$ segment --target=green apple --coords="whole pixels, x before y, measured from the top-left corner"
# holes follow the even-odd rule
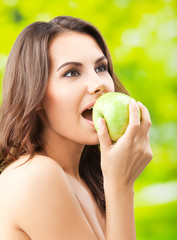
[[[95,104],[93,108],[93,114],[92,116],[95,129],[98,130],[98,125],[99,117],[100,117],[104,118],[105,122],[106,122],[110,137],[113,142],[116,142],[124,133],[128,125],[129,121],[129,102],[133,99],[129,96],[125,94],[117,92],[109,92],[99,97]]]

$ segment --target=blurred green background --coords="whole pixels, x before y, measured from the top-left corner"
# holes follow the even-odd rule
[[[152,161],[137,180],[135,187],[135,212],[137,239],[146,240],[146,239],[157,240],[177,240],[177,10],[177,1],[173,0],[92,0],[86,2],[82,0],[43,0],[31,1],[19,0],[0,0],[0,80],[2,76],[9,52],[16,38],[23,28],[32,22],[41,20],[48,21],[54,17],[60,15],[70,15],[76,17],[82,18],[94,24],[102,33],[107,43],[111,53],[115,70],[121,80],[130,93],[132,97],[144,103],[149,109],[152,120],[152,126],[150,134],[150,140],[154,156]]]

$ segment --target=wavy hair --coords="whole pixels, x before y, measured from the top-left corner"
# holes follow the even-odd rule
[[[0,169],[1,171],[12,162],[16,160],[21,156],[25,154],[29,154],[31,159],[35,153],[43,150],[45,146],[44,140],[42,139],[43,123],[38,113],[37,109],[41,104],[44,99],[48,81],[50,66],[50,60],[48,51],[51,40],[61,33],[72,31],[89,34],[96,40],[102,51],[108,60],[108,70],[113,79],[115,86],[115,90],[127,94],[128,93],[113,71],[113,67],[109,51],[103,38],[98,29],[88,22],[77,18],[66,16],[59,16],[48,22],[36,22],[29,25],[20,33],[13,46],[9,55],[5,70],[3,90],[3,100],[0,109]],[[83,151],[80,162],[79,171],[81,176],[85,181],[93,194],[98,206],[103,213],[105,213],[105,199],[103,187],[103,178],[100,163],[100,152],[97,145],[89,146],[86,145]]]

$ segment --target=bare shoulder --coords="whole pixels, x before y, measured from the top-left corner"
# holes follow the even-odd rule
[[[40,155],[37,155],[35,156],[29,160],[29,156],[24,156],[19,159],[11,164],[4,170],[0,176],[0,187],[1,191],[6,188],[10,188],[11,194],[15,193],[19,188],[19,192],[22,188],[28,189],[29,192],[32,187],[34,192],[36,186],[37,189],[41,183],[45,184],[50,182],[50,184],[56,182],[60,182],[61,178],[64,180],[65,176],[64,172],[58,163],[56,162],[52,159],[48,157]],[[4,182],[5,180],[6,184],[4,186]],[[29,195],[30,192],[27,194]]]
[[[71,186],[63,170],[57,162],[47,157],[38,155],[40,156],[34,156],[32,159],[25,163],[25,158],[18,162],[17,165],[11,165],[11,167],[5,171],[0,180],[9,182],[6,186],[7,191],[4,191],[5,198],[11,199],[13,217],[16,225],[30,236],[31,239],[41,239],[45,240],[58,239],[78,239],[76,240],[85,239],[96,239],[94,234],[88,223]]]
[[[7,198],[13,200],[13,214],[17,211],[17,216],[21,210],[22,212],[22,206],[26,205],[33,201],[35,196],[42,195],[42,190],[44,194],[48,194],[51,190],[51,194],[57,194],[57,191],[53,192],[52,191],[56,186],[58,191],[63,191],[63,185],[65,185],[65,189],[69,187],[64,172],[58,163],[51,159],[47,157],[41,155],[37,155],[29,160],[29,156],[23,156],[11,164],[4,170],[0,176],[0,203],[5,206]]]
[[[57,162],[50,158],[46,156],[38,154],[36,154],[30,159],[29,160],[29,155],[26,155],[22,156],[17,160],[9,165],[2,173],[3,174],[8,172],[8,173],[13,170],[17,170],[19,174],[21,170],[23,173],[26,168],[27,171],[27,169],[29,170],[33,168],[40,167],[38,166],[45,168],[50,166],[50,167],[54,169],[55,168],[59,168],[61,169],[60,165]]]
[[[2,194],[8,192],[13,200],[14,204],[16,199],[18,204],[20,199],[23,203],[27,203],[27,200],[31,200],[36,196],[40,194],[58,194],[58,192],[65,192],[67,188],[72,192],[71,188],[65,174],[63,170],[57,162],[50,158],[45,156],[40,155],[36,155],[28,161],[29,156],[24,156],[19,159],[7,167],[2,173],[0,177],[0,189]],[[19,203],[19,207],[20,209],[20,205]],[[65,188],[62,187],[65,186]],[[25,197],[28,196],[28,198]]]

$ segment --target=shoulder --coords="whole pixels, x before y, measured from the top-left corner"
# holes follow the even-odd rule
[[[42,239],[46,240],[53,239],[85,239],[92,240],[96,238],[88,223],[82,209],[68,180],[65,173],[57,162],[47,157],[41,156],[34,156],[32,159],[25,163],[25,158],[18,162],[18,165],[11,165],[11,168],[7,169],[2,178],[8,181],[6,188],[7,189],[5,199],[8,200],[8,204],[4,205],[6,209],[10,206],[10,211],[15,225],[17,226],[29,235],[31,239]]]
[[[20,181],[20,183],[23,179],[25,183],[29,183],[34,181],[36,177],[37,178],[43,178],[41,177],[48,178],[57,175],[58,177],[62,174],[64,177],[64,172],[60,165],[54,160],[48,157],[40,155],[36,155],[30,159],[28,155],[27,156],[23,156],[8,166],[2,173],[2,177],[9,178],[7,177],[12,178],[16,181]]]
[[[67,185],[67,188],[70,188],[69,183],[67,180],[65,173],[59,164],[51,158],[40,155],[37,155],[32,158],[29,161],[27,156],[22,157],[8,166],[2,173],[0,177],[0,185],[1,195],[3,194],[4,196],[13,198],[13,202],[17,201],[17,205],[19,205],[19,199],[24,202],[28,202],[26,196],[28,196],[28,200],[32,199],[32,197],[36,196],[43,193],[43,194],[47,193],[56,194],[60,191],[65,191]],[[62,188],[65,184],[65,189]]]
[[[21,181],[23,179],[23,181],[22,187],[27,187],[28,191],[34,194],[34,191],[40,191],[44,190],[44,192],[48,191],[52,194],[58,194],[58,192],[65,191],[67,186],[70,190],[70,186],[65,173],[59,164],[54,160],[48,157],[37,155],[39,156],[35,156],[30,160],[23,165],[16,168],[16,170],[21,172],[20,176],[22,179],[18,179]],[[65,188],[62,187],[65,186]]]
[[[67,178],[65,173],[59,164],[51,158],[40,155],[35,155],[32,159],[28,160],[28,156],[21,157],[20,159],[10,165],[4,171],[0,177],[0,195],[2,195],[4,199],[9,199],[9,201],[13,201],[13,212],[19,214],[19,212],[26,213],[28,210],[33,211],[38,204],[41,205],[40,201],[47,205],[54,199],[60,201],[59,197],[62,193],[66,197],[74,198],[74,192]]]
[[[3,174],[5,178],[10,180],[7,182],[13,182],[13,187],[15,191],[21,191],[23,188],[23,191],[28,191],[28,195],[29,195],[31,190],[33,194],[35,190],[39,191],[43,185],[45,188],[50,187],[50,189],[53,184],[61,185],[61,188],[63,183],[67,184],[68,183],[65,172],[63,170],[59,164],[54,160],[48,157],[40,155],[35,155],[34,157],[29,160],[27,159],[30,157],[26,156],[22,157],[11,165],[9,167]]]
[[[16,210],[17,216],[16,221],[18,226],[26,232],[27,232],[32,239],[82,239],[96,239],[90,227],[80,206],[73,190],[67,178],[65,173],[58,163],[49,158],[41,156],[35,156],[30,163],[30,160],[25,167],[24,163],[24,171],[19,175],[23,175],[19,183],[18,181],[19,187],[17,191],[18,195],[16,205]],[[23,168],[23,165],[18,169]]]
[[[6,188],[7,189],[3,189],[4,195],[4,199],[8,200],[11,206],[9,210],[10,211],[15,223],[20,227],[18,228],[24,229],[28,232],[32,232],[35,227],[33,224],[40,227],[41,229],[40,222],[45,219],[48,219],[48,217],[54,218],[54,216],[50,214],[55,212],[53,208],[56,208],[56,211],[62,211],[64,203],[70,202],[74,201],[74,194],[71,187],[68,182],[64,172],[58,163],[52,159],[44,156],[37,155],[28,161],[28,157],[22,157],[11,165],[4,173],[2,176],[2,181],[7,181]],[[33,227],[31,230],[31,225]]]
[[[13,177],[13,182],[15,182],[13,191],[16,198],[19,210],[26,211],[25,209],[30,209],[30,211],[34,211],[35,207],[39,208],[41,207],[48,208],[50,204],[55,204],[60,203],[61,199],[61,194],[65,198],[74,198],[74,193],[64,171],[58,163],[52,159],[48,157],[37,155],[28,161],[23,164],[18,166],[14,169]],[[27,208],[23,209],[21,207],[26,205]],[[20,200],[22,204],[20,206]]]

